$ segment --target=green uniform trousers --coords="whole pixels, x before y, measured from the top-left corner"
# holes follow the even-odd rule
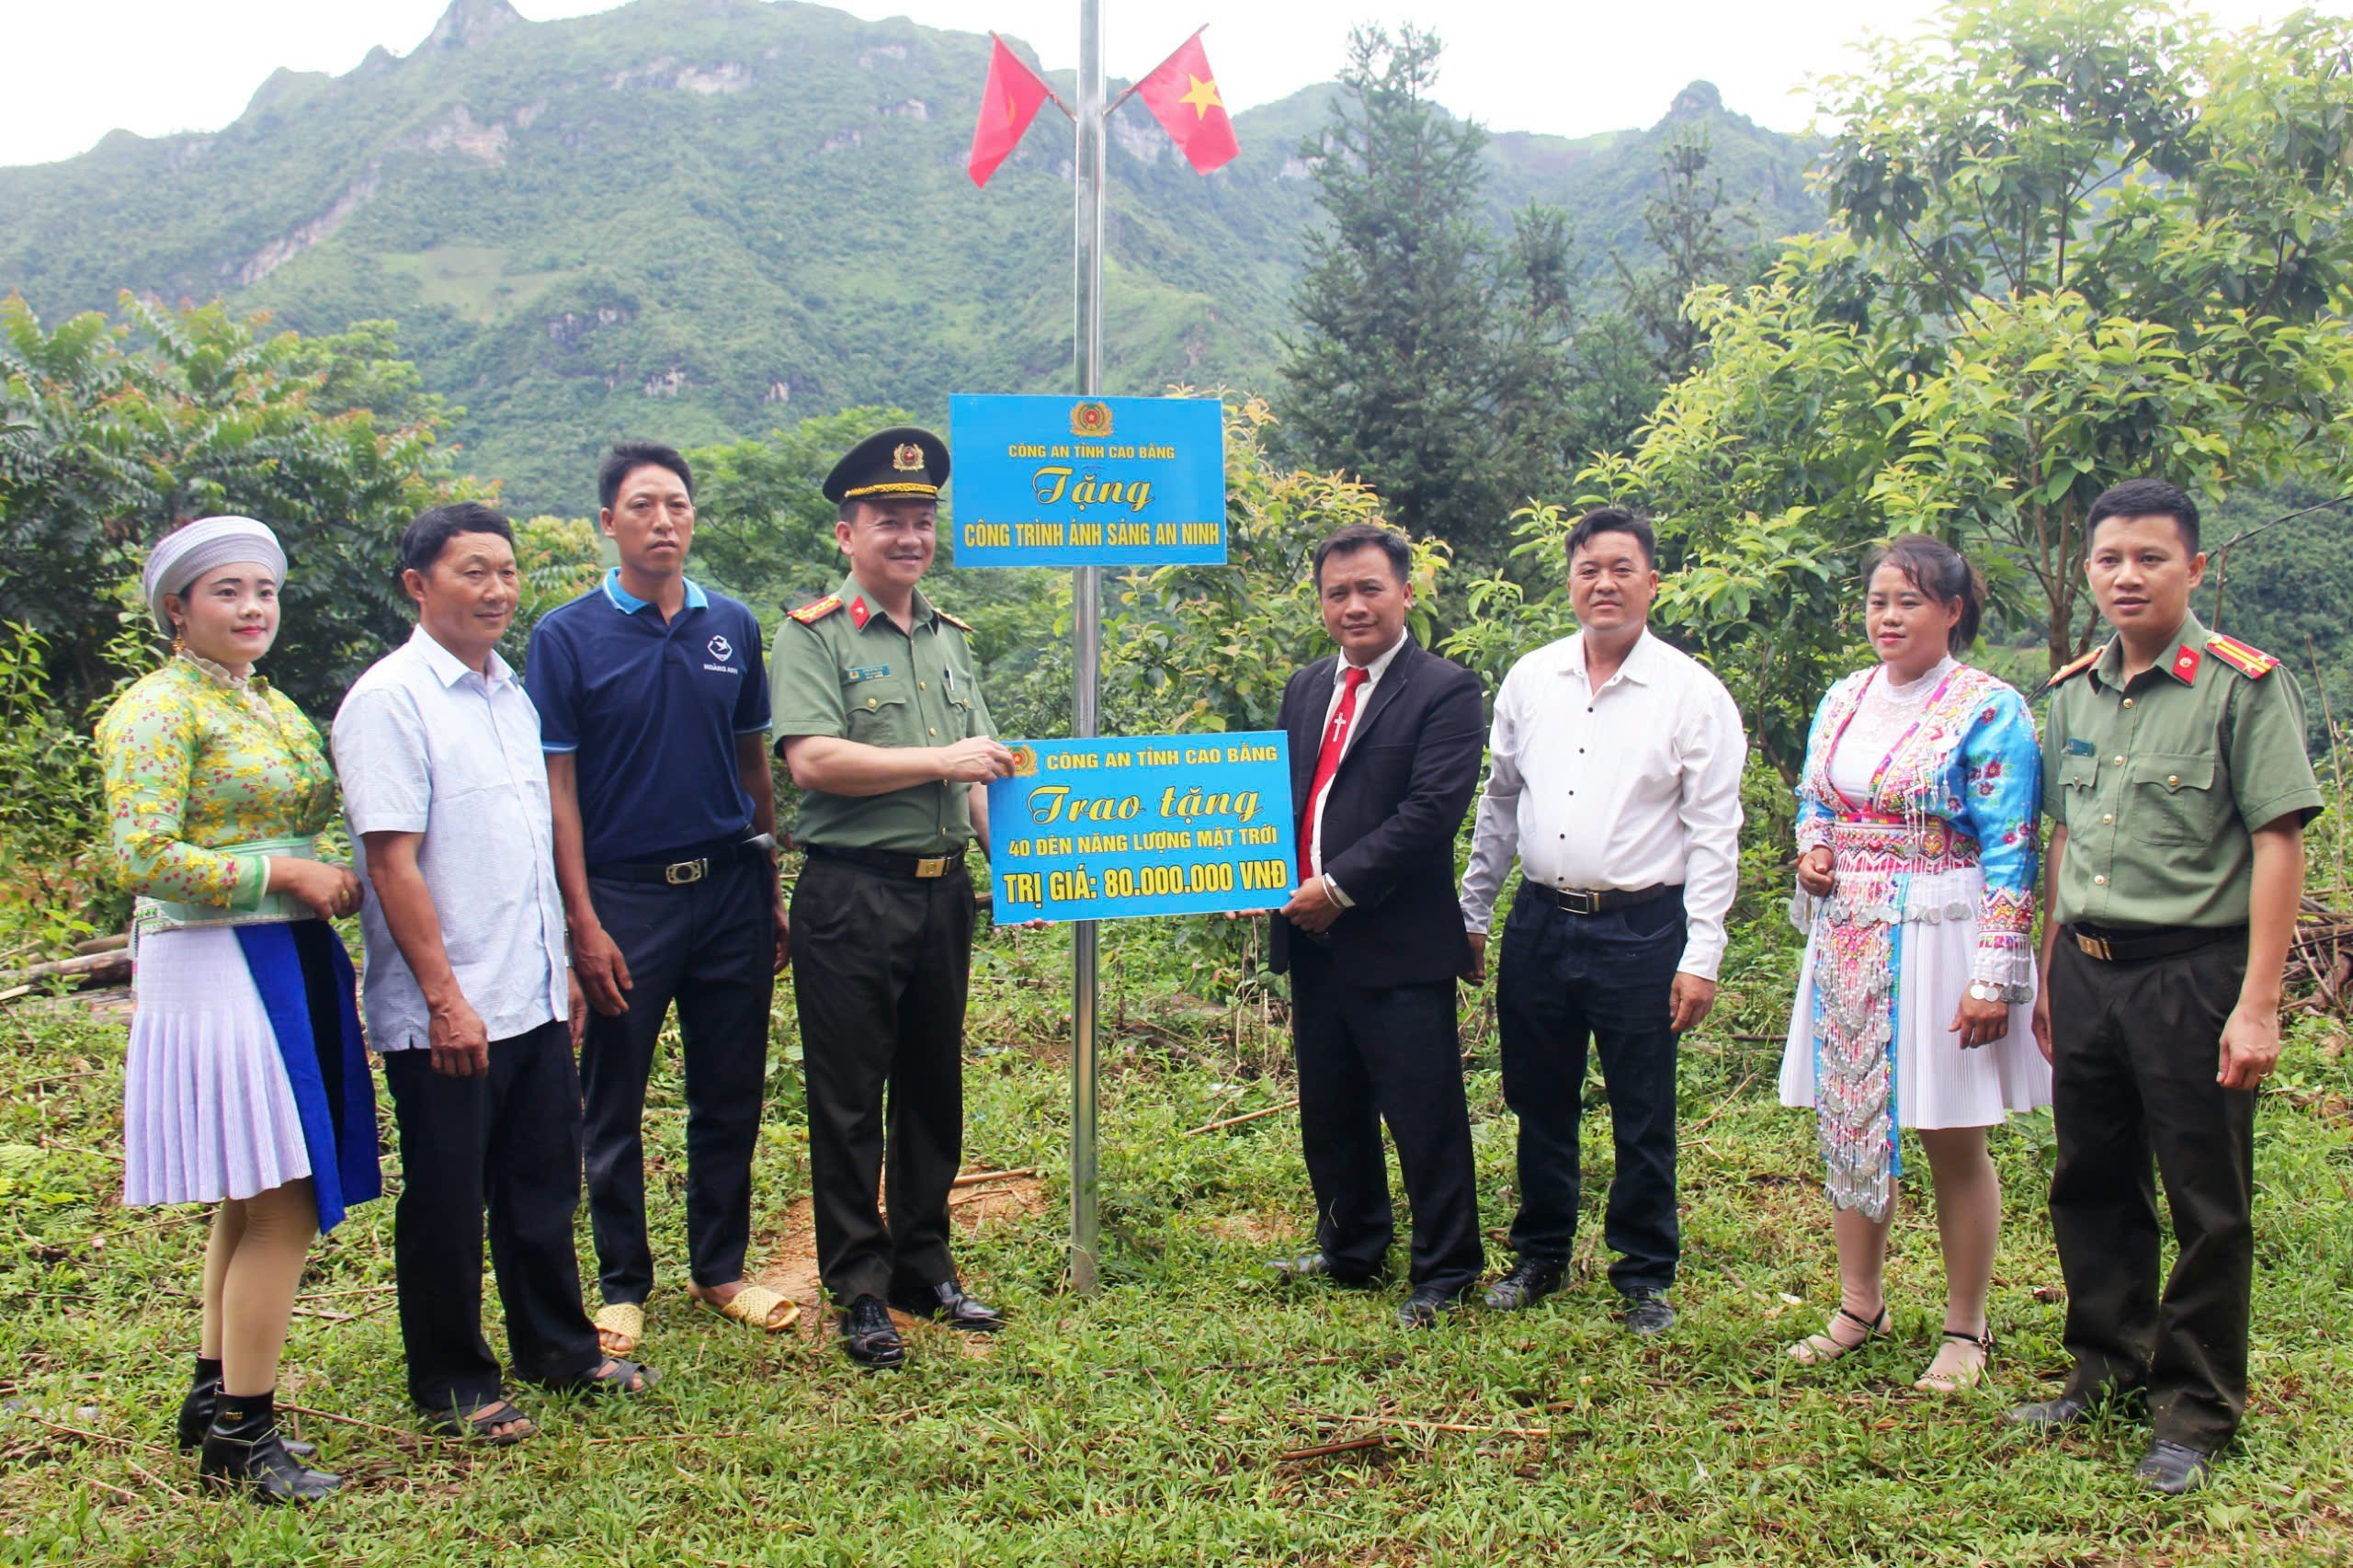
[[[962,1152],[961,1046],[976,901],[965,872],[919,881],[812,855],[800,873],[790,909],[796,999],[807,1088],[813,1217],[822,1283],[839,1303],[900,1290],[923,1292],[956,1277],[949,1243],[949,1199]],[[883,1190],[888,1223],[877,1205],[878,1184]]]
[[[2246,960],[2244,926],[2224,939],[2170,956],[2120,963],[2092,959],[2063,932],[2048,980],[2054,1045],[2053,1111],[2059,1154],[2048,1200],[2068,1294],[2064,1342],[2075,1361],[2067,1389],[2086,1396],[2146,1389],[2155,1437],[2212,1453],[2232,1437],[2245,1411],[2251,1287],[2254,1092],[2224,1090],[2217,1082],[2220,1033],[2237,1000]],[[2160,1235],[2152,1165],[2164,1183],[2179,1254],[2160,1291]]]

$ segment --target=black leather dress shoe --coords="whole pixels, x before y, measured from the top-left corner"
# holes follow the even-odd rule
[[[1523,1256],[1485,1292],[1486,1306],[1498,1311],[1523,1311],[1561,1289],[1565,1272],[1560,1265]]]
[[[2053,1433],[2090,1419],[2095,1408],[2093,1402],[2076,1393],[2063,1392],[2050,1400],[2024,1403],[2008,1410],[2006,1419],[2011,1423],[2049,1433]]]
[[[1359,1275],[1336,1272],[1327,1256],[1319,1250],[1300,1256],[1276,1259],[1269,1265],[1278,1278],[1287,1283],[1318,1279],[1344,1289],[1370,1290],[1376,1281],[1376,1276],[1370,1274]]]
[[[881,1299],[870,1295],[858,1296],[838,1315],[845,1353],[854,1361],[871,1370],[899,1367],[904,1359],[904,1345]]]
[[[1677,1320],[1677,1313],[1661,1290],[1637,1290],[1624,1293],[1626,1305],[1620,1318],[1629,1333],[1643,1336],[1656,1335],[1672,1327]]]
[[[1424,1287],[1414,1289],[1398,1307],[1396,1316],[1401,1326],[1409,1329],[1424,1329],[1436,1327],[1461,1311],[1465,1303],[1461,1293]]]
[[[889,1303],[896,1311],[946,1324],[952,1328],[971,1332],[995,1332],[1006,1326],[1005,1315],[963,1292],[959,1283],[952,1278],[924,1290],[893,1290]]]
[[[2148,1489],[2166,1495],[2179,1495],[2204,1485],[2209,1478],[2211,1456],[2202,1450],[2167,1440],[2156,1439],[2135,1467],[2134,1475]]]

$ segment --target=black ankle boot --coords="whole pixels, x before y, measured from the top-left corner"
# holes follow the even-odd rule
[[[199,1449],[208,1429],[211,1426],[222,1381],[222,1363],[218,1359],[198,1356],[193,1382],[180,1407],[176,1429],[176,1445],[183,1453]],[[297,1459],[307,1459],[316,1453],[316,1445],[297,1439],[280,1438],[287,1454]]]
[[[193,1382],[179,1409],[176,1432],[176,1445],[183,1453],[198,1449],[212,1421],[222,1380],[222,1365],[220,1359],[199,1356],[196,1358]]]
[[[201,1441],[200,1474],[218,1486],[245,1488],[261,1503],[301,1504],[322,1500],[342,1484],[339,1476],[305,1468],[290,1454],[276,1430],[273,1392],[254,1396],[219,1395],[214,1420]]]

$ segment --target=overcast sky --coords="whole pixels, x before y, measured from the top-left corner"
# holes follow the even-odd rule
[[[1578,134],[1654,123],[1679,87],[1696,77],[1716,82],[1729,108],[1781,130],[1801,130],[1813,115],[1807,74],[1844,68],[1845,44],[1870,30],[1908,35],[1935,9],[1929,0],[1816,0],[1799,7],[1731,0],[1103,0],[1107,70],[1115,76],[1140,76],[1200,22],[1226,103],[1238,110],[1333,75],[1355,21],[1418,22],[1436,28],[1448,46],[1438,97],[1494,130]],[[234,119],[274,68],[347,73],[377,43],[404,54],[426,36],[447,0],[21,0],[9,6],[7,81],[0,95],[0,164],[42,163],[83,152],[115,127],[152,135],[217,129]],[[848,0],[838,8],[870,18],[904,15],[927,27],[1013,34],[1036,47],[1049,69],[1075,65],[1077,0]],[[2279,0],[2211,0],[2201,8],[2230,26],[2271,19],[2295,7]],[[513,0],[522,15],[539,21],[614,8],[612,0]]]

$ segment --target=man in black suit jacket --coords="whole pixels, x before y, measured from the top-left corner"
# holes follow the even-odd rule
[[[1294,674],[1284,691],[1279,722],[1289,736],[1301,885],[1272,923],[1272,967],[1290,973],[1304,1152],[1318,1208],[1317,1252],[1275,1265],[1283,1276],[1369,1286],[1379,1273],[1394,1233],[1380,1124],[1394,1137],[1412,1215],[1410,1293],[1398,1313],[1406,1326],[1431,1326],[1456,1307],[1484,1269],[1456,1016],[1456,981],[1472,959],[1455,892],[1453,845],[1474,792],[1482,756],[1483,694],[1472,673],[1415,645],[1404,626],[1412,598],[1406,537],[1392,528],[1356,524],[1325,539],[1313,558],[1323,619],[1341,652]]]

